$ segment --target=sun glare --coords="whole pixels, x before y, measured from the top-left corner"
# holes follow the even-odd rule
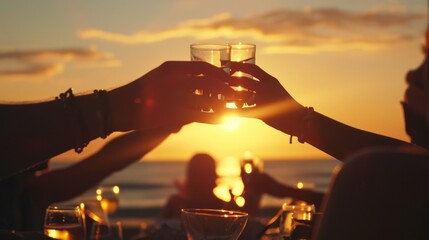
[[[222,126],[223,126],[223,128],[229,131],[233,131],[238,129],[242,121],[242,119],[238,117],[234,117],[231,116],[227,117],[226,117]]]

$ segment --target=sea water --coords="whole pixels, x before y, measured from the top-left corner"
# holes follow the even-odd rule
[[[181,162],[173,161],[169,162],[161,161],[160,162],[154,161],[146,162],[142,162],[134,163],[123,170],[112,175],[102,181],[76,199],[87,199],[95,196],[95,191],[98,186],[105,185],[116,185],[120,187],[119,200],[119,208],[143,208],[160,207],[164,206],[168,197],[176,192],[174,181],[180,179],[184,180],[187,162]],[[330,182],[334,168],[341,162],[333,159],[325,160],[316,160],[268,160],[264,161],[264,171],[280,182],[296,186],[301,186],[320,191],[326,191]],[[265,195],[262,200],[262,207],[280,206],[285,200]],[[51,165],[52,169],[67,167],[72,163],[58,162],[53,162]]]

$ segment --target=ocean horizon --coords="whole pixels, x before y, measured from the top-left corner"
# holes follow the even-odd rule
[[[162,208],[166,203],[169,196],[177,191],[174,185],[174,181],[184,179],[187,161],[141,161],[131,165],[126,168],[111,175],[81,195],[73,199],[75,201],[81,201],[87,199],[95,198],[95,192],[97,187],[102,186],[119,186],[120,190],[119,197],[119,209],[158,208]],[[328,188],[334,168],[342,162],[334,159],[330,160],[312,159],[314,160],[264,160],[264,171],[281,183],[293,185],[300,183],[305,187],[325,192]],[[279,199],[265,194],[261,203],[261,207],[279,207],[283,202],[288,201],[288,198]],[[52,170],[63,168],[73,164],[72,162],[55,161],[51,163]]]

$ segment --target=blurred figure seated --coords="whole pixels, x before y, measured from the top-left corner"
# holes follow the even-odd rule
[[[233,196],[233,198],[242,197],[244,200],[244,204],[240,204],[236,201],[231,202],[235,208],[248,213],[251,215],[257,215],[262,197],[265,194],[279,198],[291,198],[295,201],[303,201],[309,204],[314,204],[317,210],[321,205],[324,193],[311,190],[312,189],[300,189],[290,185],[278,182],[278,181],[268,174],[262,171],[262,164],[258,164],[256,160],[257,159],[248,158],[241,160],[241,171],[240,175],[244,185],[244,189],[241,196]]]
[[[177,182],[176,185],[178,191],[175,195],[170,196],[164,209],[162,216],[166,218],[171,218],[180,217],[182,207],[183,208],[210,208],[214,209],[225,208],[227,203],[216,197],[212,190],[216,187],[216,181],[218,177],[216,170],[216,163],[214,158],[208,154],[204,153],[198,153],[193,156],[187,165],[186,178],[183,183]]]

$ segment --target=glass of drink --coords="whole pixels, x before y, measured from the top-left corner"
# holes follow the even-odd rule
[[[121,240],[123,239],[122,226],[120,222],[112,223],[101,223],[97,222],[93,224],[91,232],[91,236],[90,240]]]
[[[191,57],[191,61],[202,61],[207,62],[219,68],[222,68],[226,73],[230,74],[230,61],[231,51],[230,53],[231,47],[227,44],[212,44],[196,43],[190,45]],[[197,106],[203,112],[211,112],[217,107],[222,107],[220,106],[204,106],[198,103]],[[195,95],[204,96],[210,96],[213,94],[209,92],[205,92],[201,89],[195,89],[194,92]],[[225,97],[220,94],[216,95],[217,100],[224,101]]]
[[[280,224],[279,226],[280,234],[284,239],[288,239],[291,237],[292,227],[292,223],[293,219],[305,221],[307,221],[311,220],[311,215],[315,213],[315,206],[313,205],[289,205],[291,204],[284,203],[282,206],[282,214],[280,218]]]
[[[118,186],[103,186],[96,189],[96,197],[98,201],[100,201],[101,206],[107,215],[113,213],[118,209],[119,205],[119,194],[120,190]]]
[[[182,221],[185,227],[187,238],[189,240],[204,240],[208,239],[225,240],[236,240],[240,236],[246,225],[248,218],[248,214],[243,212],[214,209],[182,209]]]
[[[313,230],[316,222],[317,221],[321,218],[323,214],[320,212],[316,213],[312,212],[313,213],[305,214],[293,214],[292,217],[291,236],[291,240],[299,239],[302,240],[310,240],[312,235]]]
[[[85,228],[82,210],[80,206],[54,206],[52,205],[47,208],[45,215],[44,228],[44,234],[50,237],[55,239],[72,240],[80,240],[85,239]]]
[[[191,61],[202,61],[207,62],[217,67],[221,68],[225,70],[225,72],[229,73],[230,69],[229,65],[231,54],[230,52],[232,47],[227,44],[214,44],[196,43],[190,45],[191,51]]]
[[[255,64],[256,45],[249,43],[243,43],[230,43],[231,49],[231,62],[241,62],[251,64]],[[248,107],[252,107],[256,106],[255,97],[256,99],[255,92],[247,89],[240,85],[232,86],[237,93],[234,97],[233,101],[236,107],[239,108]],[[239,71],[232,76],[241,77],[246,77],[252,79],[254,77],[250,75]]]

